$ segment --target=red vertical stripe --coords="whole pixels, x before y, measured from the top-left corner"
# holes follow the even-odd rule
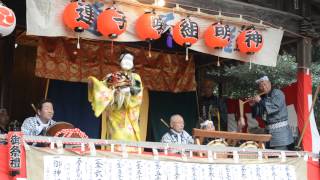
[[[312,85],[311,76],[307,74],[302,71],[299,71],[297,76],[297,99],[296,108],[298,123],[299,132],[302,133],[302,130],[306,122],[309,121],[309,116],[308,118],[309,113],[308,98],[308,94],[312,94]],[[303,149],[306,151],[312,151],[312,138],[311,134],[310,123],[309,123],[306,129],[302,142]]]

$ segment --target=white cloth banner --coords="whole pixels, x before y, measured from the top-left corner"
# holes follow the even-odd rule
[[[255,63],[256,64],[270,66],[276,66],[277,58],[283,34],[282,30],[269,27],[265,29],[260,30],[264,39],[264,44],[261,50],[253,55],[244,54],[234,50],[236,47],[235,42],[241,28],[240,22],[245,22],[248,24],[247,20],[237,18],[223,17],[223,18],[233,22],[237,22],[237,25],[232,23],[228,23],[231,29],[231,42],[226,48],[219,50],[209,48],[204,44],[203,35],[204,32],[210,24],[214,23],[214,21],[202,18],[195,17],[191,17],[192,20],[198,23],[200,31],[199,41],[190,48],[191,49],[197,51],[222,57],[232,59]],[[71,0],[56,0],[52,1],[44,0],[26,0],[27,14],[27,35],[46,36],[54,37],[61,36],[76,38],[77,34],[65,26],[62,19],[62,16],[64,8]],[[141,6],[119,3],[115,5],[119,10],[123,11],[127,19],[127,28],[126,32],[118,37],[115,41],[129,42],[142,41],[135,35],[135,21],[146,11],[150,11],[151,8]],[[165,12],[165,11],[156,10],[157,13],[162,16],[165,22],[169,25],[173,25],[184,17],[174,12],[174,10]],[[80,35],[82,38],[91,39],[108,40],[108,38],[104,37],[96,30],[96,21],[90,28]],[[96,16],[106,8],[106,4],[100,1],[87,0],[87,2],[91,2]],[[130,1],[138,3],[133,0]]]
[[[260,179],[258,180],[281,179],[292,180],[296,179],[296,174],[292,165],[282,164],[213,164],[191,163],[164,161],[141,160],[127,159],[117,159],[93,157],[58,156],[50,156],[44,156],[44,179],[48,180],[69,179],[82,180],[91,179],[101,179],[108,180],[117,179],[134,180],[138,179],[143,180],[151,180],[155,179],[159,180],[176,179],[181,179],[186,180],[190,179],[194,180],[207,179],[220,179],[239,180],[243,179],[247,180],[251,179],[253,180]]]

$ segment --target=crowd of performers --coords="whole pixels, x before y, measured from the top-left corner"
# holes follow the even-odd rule
[[[122,53],[119,59],[121,71],[111,73],[106,75],[104,79],[100,80],[94,77],[88,77],[88,99],[91,104],[96,118],[102,115],[103,125],[106,129],[105,136],[106,139],[119,140],[140,141],[139,117],[140,113],[140,107],[142,103],[143,87],[140,76],[132,71],[134,67],[134,58],[132,54],[128,53]],[[272,135],[271,141],[266,148],[286,150],[289,145],[293,143],[293,137],[288,122],[288,114],[285,102],[285,98],[284,94],[281,90],[273,88],[271,83],[266,75],[256,81],[260,94],[250,98],[247,100],[252,109],[252,115],[254,118],[259,117],[265,121],[266,127],[263,131]],[[215,84],[212,80],[206,79],[201,86],[201,95],[199,99],[199,120],[201,128],[212,130],[227,131],[227,107],[224,99],[212,94]],[[38,105],[36,109],[36,116],[25,119],[21,128],[22,132],[26,135],[45,135],[48,128],[56,123],[53,119],[54,111],[52,102],[48,100],[43,100]],[[173,114],[170,119],[170,128],[163,136],[160,142],[169,143],[190,144],[194,143],[193,137],[184,130],[184,120],[182,116],[178,114]],[[5,109],[0,109],[0,133],[8,133],[7,129],[9,121],[9,117]],[[239,129],[246,125],[243,117],[239,117],[238,123]]]

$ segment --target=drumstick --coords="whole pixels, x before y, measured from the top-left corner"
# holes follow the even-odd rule
[[[250,97],[249,99],[245,101],[239,100],[240,113],[240,117],[243,117],[243,113],[244,107],[243,107],[245,103],[249,102],[251,99]],[[258,95],[255,96],[260,96],[266,94],[266,92],[261,92],[263,93],[259,93]]]
[[[166,127],[170,129],[170,127],[161,117],[160,120]]]
[[[31,105],[31,106],[35,112],[36,114],[37,112],[37,111],[35,106],[32,102]]]
[[[263,92],[258,94],[255,96],[260,96],[266,94],[266,92]],[[250,101],[252,99],[250,98],[245,101],[242,101],[243,103],[244,104]]]

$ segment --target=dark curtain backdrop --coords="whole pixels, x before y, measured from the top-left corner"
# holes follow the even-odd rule
[[[87,98],[87,84],[55,80],[51,80],[48,93],[48,97],[53,101],[55,113],[53,120],[70,122],[83,131],[91,138],[100,138],[100,132],[101,122],[99,118],[95,118],[92,110]],[[177,113],[182,115],[185,120],[185,128],[191,135],[191,130],[196,124],[196,97],[194,92],[182,93],[154,92],[152,90],[149,94],[149,117],[147,137],[147,141],[160,141],[161,137],[168,129],[160,122],[160,118],[162,118],[169,123],[170,116]]]
[[[72,123],[76,127],[80,129],[86,133],[90,138],[100,138],[100,134],[101,120],[95,117],[93,112],[91,106],[88,101],[87,88],[87,84],[83,83],[78,83],[63,81],[55,80],[51,80],[50,83],[48,93],[48,98],[52,100],[54,104],[55,115],[54,116],[54,120],[59,121],[64,121]]]
[[[196,127],[197,118],[196,93],[194,92],[178,93],[158,92],[150,91],[149,94],[149,116],[147,137],[147,141],[160,141],[162,136],[168,129],[160,120],[162,117],[169,125],[170,116],[174,114],[178,114],[182,115],[185,121],[185,129],[191,136],[192,128]]]

